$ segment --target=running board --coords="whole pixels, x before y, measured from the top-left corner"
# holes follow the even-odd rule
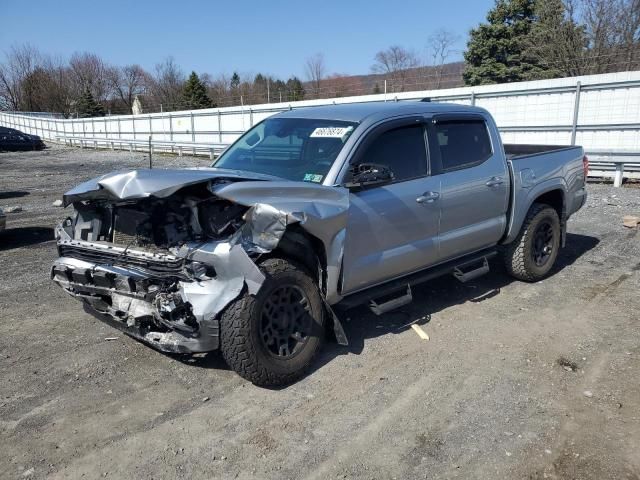
[[[453,271],[453,276],[462,283],[465,283],[488,273],[490,269],[489,270],[489,265],[486,257],[484,257],[481,264],[475,268],[466,271],[466,267],[471,266],[477,265],[477,261],[467,263],[455,267]]]
[[[400,307],[408,304],[412,302],[412,294],[410,285],[407,285],[405,294],[391,299],[387,301],[382,303],[378,303],[373,299],[370,300],[369,307],[373,313],[379,316],[390,311]]]
[[[489,259],[496,255],[496,250],[492,248],[470,254],[461,258],[452,260],[444,263],[409,275],[394,279],[377,286],[369,288],[347,295],[337,304],[332,306],[341,311],[347,310],[356,306],[370,303],[371,299],[377,299],[388,296],[399,296],[401,292],[406,291],[409,284],[412,287],[433,279],[444,275],[451,274],[459,267],[462,271],[465,266],[478,262]]]

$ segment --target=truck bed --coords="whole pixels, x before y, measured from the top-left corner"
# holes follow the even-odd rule
[[[509,166],[512,183],[509,222],[505,244],[513,241],[519,232],[530,206],[534,200],[547,191],[561,189],[563,194],[560,200],[563,204],[564,215],[563,222],[571,215],[581,207],[585,200],[583,150],[580,146],[505,144],[504,149]]]
[[[575,146],[559,145],[522,144],[504,144],[504,149],[507,160],[515,160],[523,158],[551,152],[575,148]]]

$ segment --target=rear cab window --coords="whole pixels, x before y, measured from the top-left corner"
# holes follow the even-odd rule
[[[491,157],[493,153],[491,141],[486,123],[482,118],[478,117],[454,119],[435,120],[432,126],[431,144],[430,149],[436,150],[441,162],[442,171],[444,172],[473,167],[481,164]]]

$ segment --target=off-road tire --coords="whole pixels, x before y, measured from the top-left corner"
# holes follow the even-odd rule
[[[504,262],[507,270],[510,275],[522,281],[533,282],[541,280],[549,274],[555,263],[559,251],[561,232],[560,221],[556,210],[545,204],[534,203],[529,210],[518,235],[514,241],[504,248]],[[553,246],[549,257],[542,267],[537,265],[534,259],[534,239],[537,229],[544,223],[550,225],[553,236]]]
[[[258,264],[266,278],[258,293],[254,296],[245,292],[225,309],[221,315],[220,324],[220,332],[221,338],[220,347],[223,358],[234,371],[244,378],[259,386],[277,386],[289,384],[302,377],[312,363],[324,340],[324,312],[323,303],[316,283],[304,268],[289,260],[280,258],[270,258]],[[293,358],[281,359],[270,353],[260,334],[264,303],[277,288],[289,285],[299,288],[306,295],[309,313],[312,319],[312,330],[301,350]]]

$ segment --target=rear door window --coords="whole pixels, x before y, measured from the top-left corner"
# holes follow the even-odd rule
[[[443,171],[448,171],[472,167],[482,163],[492,156],[492,147],[486,124],[482,119],[463,119],[456,120],[437,121],[434,126],[435,146],[439,151]]]

